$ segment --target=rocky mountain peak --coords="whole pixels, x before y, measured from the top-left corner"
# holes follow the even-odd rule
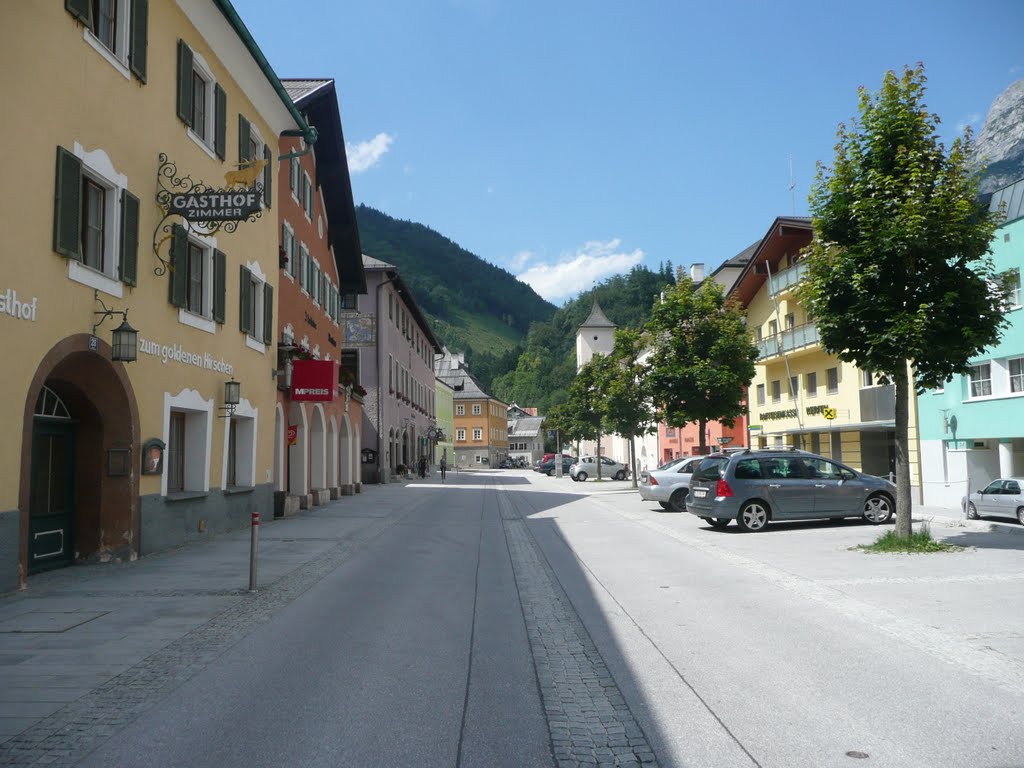
[[[1024,178],[1024,78],[1012,84],[995,99],[988,113],[983,127],[976,140],[975,157],[978,162],[987,166],[980,187],[982,192],[990,192]]]

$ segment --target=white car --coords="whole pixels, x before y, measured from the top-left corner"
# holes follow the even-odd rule
[[[638,487],[641,498],[646,501],[657,501],[663,509],[679,512],[686,511],[686,499],[689,492],[689,484],[693,472],[705,457],[697,456],[666,464],[661,468],[645,472]]]
[[[573,481],[585,482],[588,478],[598,478],[598,460],[600,460],[600,477],[604,479],[625,480],[629,474],[628,468],[623,464],[612,460],[607,457],[582,456],[579,461],[571,466],[569,471]]]

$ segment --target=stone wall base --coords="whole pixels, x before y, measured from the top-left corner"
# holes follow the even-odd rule
[[[284,491],[274,491],[274,517],[277,518],[292,516],[296,514],[300,511],[300,497],[291,495]]]
[[[318,489],[313,489],[311,493],[313,506],[319,506],[328,503],[331,499],[330,489],[324,488],[320,488]]]
[[[343,484],[340,488],[341,495],[349,496],[354,494],[354,486],[351,484]]]
[[[314,498],[312,493],[299,496],[301,509],[311,509],[314,504]]]
[[[342,494],[342,488],[338,487],[333,487],[329,489],[330,493],[330,500],[336,500],[340,498]]]
[[[354,492],[357,494],[361,493],[362,487],[361,483],[356,483],[354,486]]]

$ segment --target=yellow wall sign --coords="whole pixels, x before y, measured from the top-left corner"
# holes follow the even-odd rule
[[[830,408],[826,407],[822,411],[823,416],[828,420],[834,420],[837,414],[836,412],[836,408]]]

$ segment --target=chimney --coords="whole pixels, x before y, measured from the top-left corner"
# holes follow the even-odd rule
[[[693,263],[690,268],[690,279],[697,283],[704,281],[704,263]]]

